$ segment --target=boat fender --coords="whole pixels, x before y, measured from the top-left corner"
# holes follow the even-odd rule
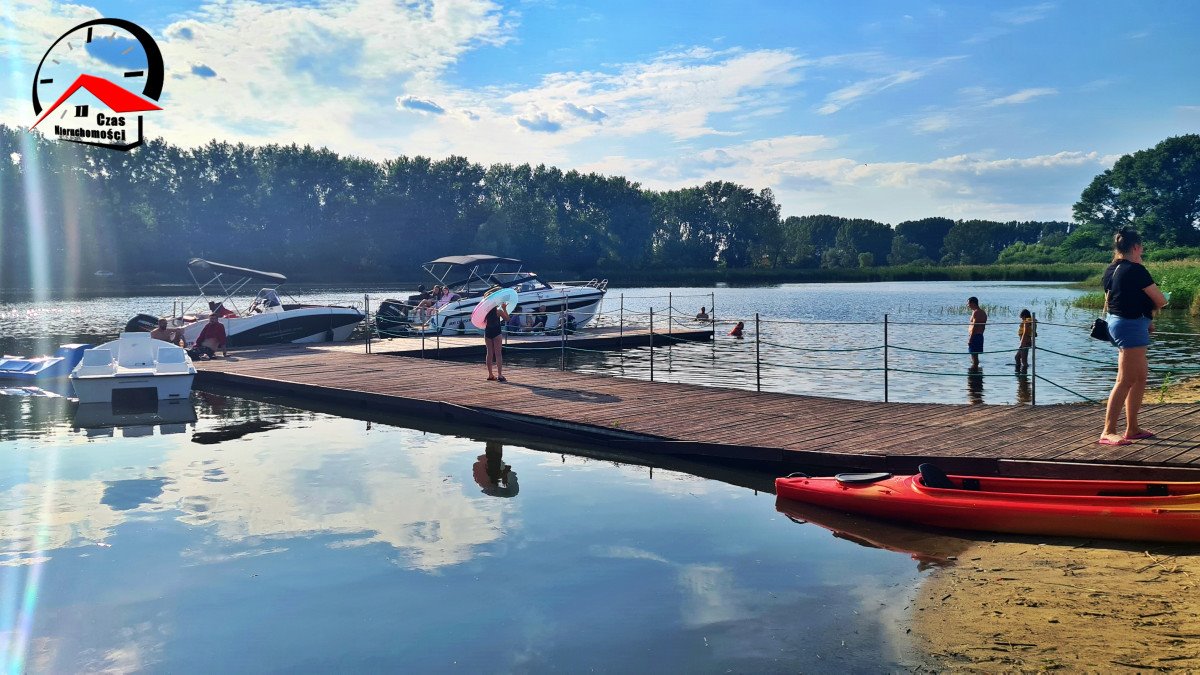
[[[868,484],[891,478],[893,474],[885,472],[874,472],[872,473],[848,473],[836,474],[835,479],[842,484]]]

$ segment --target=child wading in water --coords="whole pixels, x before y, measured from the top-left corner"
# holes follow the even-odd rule
[[[1024,308],[1019,315],[1022,321],[1017,331],[1020,338],[1020,344],[1015,356],[1015,369],[1017,373],[1027,373],[1029,366],[1029,351],[1033,344],[1033,340],[1036,335],[1036,325],[1029,310]]]

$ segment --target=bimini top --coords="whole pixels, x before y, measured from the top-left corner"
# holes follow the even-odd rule
[[[516,259],[500,257],[483,254],[471,254],[473,255],[455,256],[449,256],[440,258],[426,263],[426,265],[433,265],[442,264],[468,266],[480,264],[514,264],[521,265],[522,261]]]
[[[286,282],[286,277],[280,273],[267,272],[213,262],[198,258],[194,258],[187,263],[190,270],[210,273],[214,275],[226,273],[243,278],[257,279],[282,283]]]

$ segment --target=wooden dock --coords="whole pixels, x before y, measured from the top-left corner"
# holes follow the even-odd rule
[[[227,359],[198,362],[197,386],[216,385],[226,390],[271,392],[314,401],[351,406],[368,416],[372,410],[568,442],[608,447],[626,453],[701,458],[765,467],[780,474],[795,470],[880,470],[911,473],[921,461],[934,461],[948,471],[981,474],[1160,480],[1200,480],[1200,404],[1146,405],[1142,424],[1160,433],[1157,438],[1118,447],[1096,445],[1104,410],[1095,405],[999,406],[867,402],[646,381],[537,368],[509,368],[507,383],[488,382],[482,363],[464,363],[363,352],[362,343],[353,346],[273,347],[236,352]]]
[[[510,333],[505,336],[506,347],[547,350],[561,347],[594,350],[612,350],[651,346],[667,346],[684,342],[703,342],[713,340],[713,329],[675,330],[671,332],[658,331],[652,332],[647,328],[639,328],[606,326],[588,328],[571,335]],[[483,355],[485,350],[481,336],[448,334],[440,336],[412,337],[397,337],[371,341],[370,350],[371,354],[381,354],[430,358],[460,358]],[[357,343],[359,348],[350,351],[363,351],[361,343]]]

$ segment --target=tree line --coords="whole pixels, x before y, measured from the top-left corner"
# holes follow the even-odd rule
[[[945,265],[1103,260],[1112,228],[1125,223],[1143,225],[1148,238],[1183,251],[1200,244],[1196,203],[1198,135],[1167,140],[1173,146],[1124,157],[1086,189],[1075,209],[1075,222],[1003,222],[932,217],[896,224],[826,215],[782,217],[773,193],[723,181],[675,190],[651,191],[625,178],[525,164],[480,165],[458,155],[439,160],[416,156],[377,161],[339,155],[327,149],[293,145],[253,146],[214,141],[196,148],[181,148],[156,138],[129,154],[48,140],[24,130],[0,125],[0,287],[26,287],[37,274],[59,281],[108,269],[128,281],[179,280],[185,260],[196,257],[279,271],[302,279],[331,281],[413,279],[422,262],[445,255],[481,252],[520,258],[539,269],[580,272],[662,268],[753,268],[843,269],[895,265]],[[1162,195],[1164,180],[1174,185],[1170,194],[1192,195],[1191,211],[1177,205],[1161,207],[1132,197],[1140,189]],[[1163,154],[1185,158],[1171,165],[1176,174],[1161,180]]]

